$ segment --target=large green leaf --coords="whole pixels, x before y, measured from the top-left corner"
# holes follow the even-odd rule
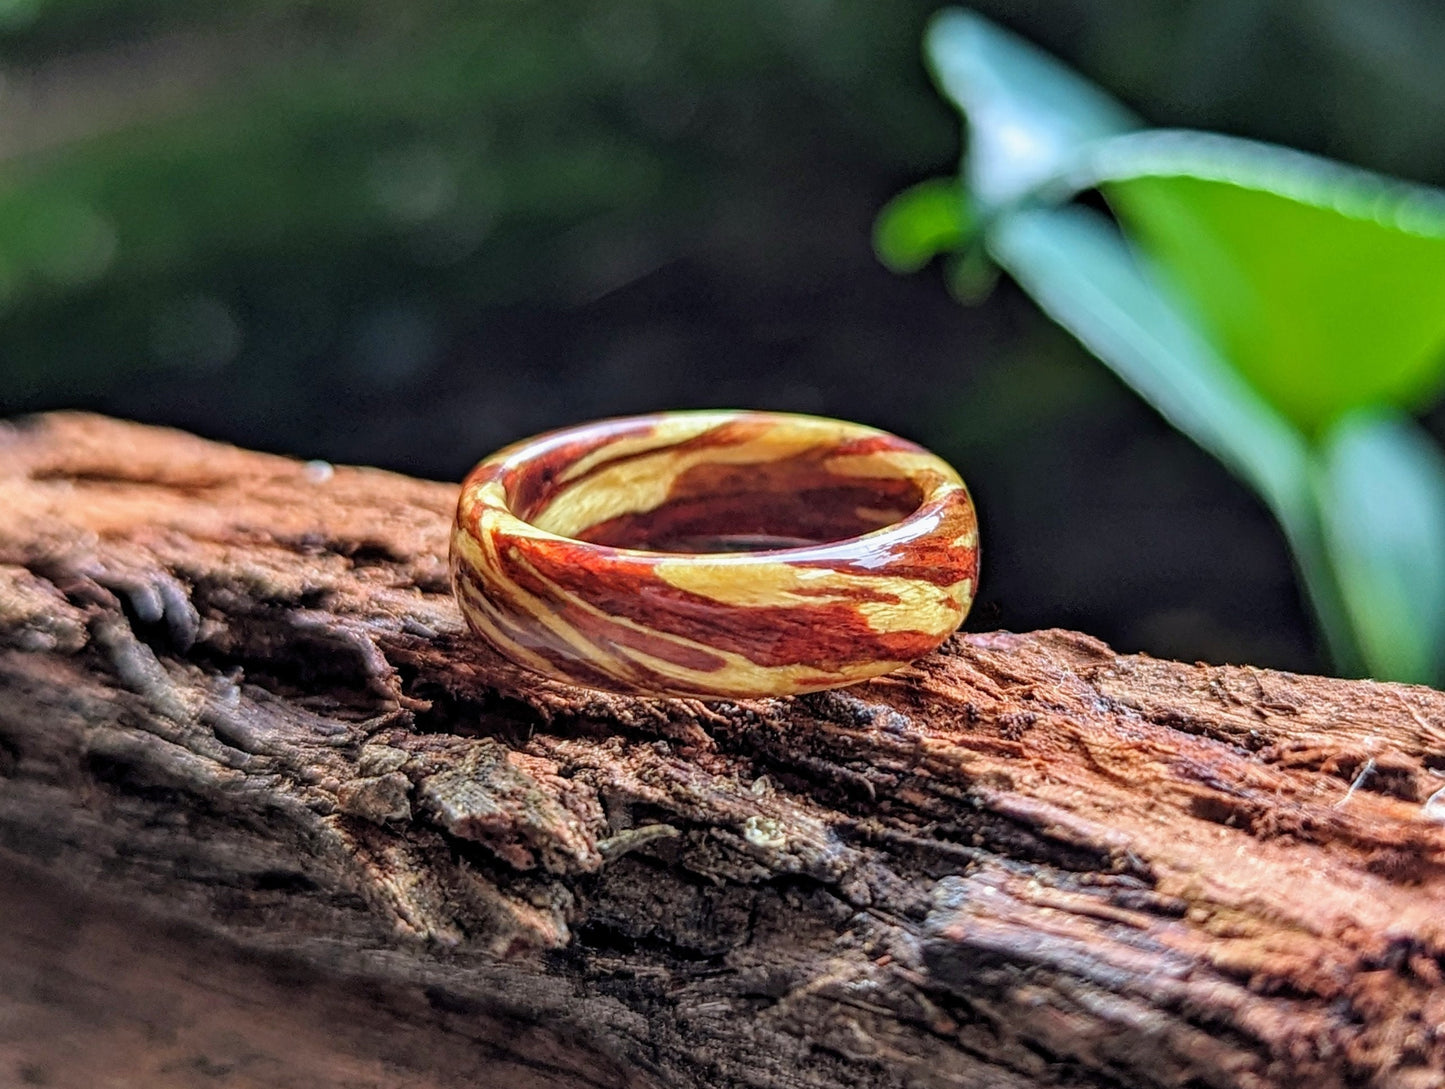
[[[1436,684],[1445,679],[1445,458],[1430,438],[1408,417],[1385,409],[1348,414],[1324,437],[1317,488],[1327,547],[1347,614],[1357,635],[1367,672],[1376,677]]]
[[[1174,303],[1172,294],[1132,255],[1116,228],[1097,212],[1076,206],[1023,209],[998,222],[989,236],[989,251],[1055,321],[1071,332],[1174,425],[1249,481],[1275,507],[1292,512],[1308,501],[1308,454],[1301,436],[1244,384]]]
[[[1228,360],[1274,407],[1312,435],[1351,409],[1378,404],[1417,408],[1437,398],[1445,381],[1445,193],[1407,185],[1286,149],[1208,134],[1159,131],[1129,135],[1088,149],[1089,165],[1070,179],[1071,185],[1098,184],[1128,229],[1165,272]]]
[[[1273,510],[1287,536],[1338,668],[1439,683],[1445,670],[1445,459],[1404,412],[1438,397],[1445,382],[1445,195],[1281,148],[1202,133],[1140,131],[1120,105],[1044,54],[972,13],[950,12],[934,20],[926,47],[940,86],[963,110],[970,136],[963,174],[988,252],[1038,303],[1174,425],[1249,483]],[[1082,190],[1100,188],[1123,225],[1071,202]],[[944,242],[946,232],[928,230],[925,209],[913,214],[911,227],[931,242]],[[911,226],[903,214],[892,229]]]
[[[1310,598],[1320,617],[1336,663],[1353,672],[1360,663],[1324,551],[1312,485],[1312,458],[1304,436],[1246,384],[1198,329],[1148,263],[1135,257],[1114,225],[1101,214],[1080,206],[1039,207],[1020,209],[996,222],[986,239],[991,254],[1056,322],[1068,330],[1169,421],[1249,483],[1272,509],[1296,554]]]
[[[939,86],[962,109],[970,135],[964,171],[969,192],[985,214],[1030,197],[1063,203],[1083,188],[1101,187],[1127,229],[1152,256],[1226,360],[1275,408],[1311,435],[1354,408],[1383,403],[1417,408],[1436,398],[1445,384],[1445,195],[1282,148],[1205,133],[1134,130],[1139,124],[1120,104],[1050,56],[970,11],[947,11],[933,20],[925,46]]]
[[[963,110],[970,134],[964,173],[971,195],[989,209],[1010,203],[1074,164],[1081,149],[1094,141],[1135,128],[1139,122],[1118,102],[1042,51],[972,12],[951,9],[934,18],[926,34],[925,49],[941,91]]]

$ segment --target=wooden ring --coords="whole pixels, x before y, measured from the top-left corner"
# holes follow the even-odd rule
[[[602,690],[642,695],[735,698],[787,695],[843,686],[893,670],[934,650],[959,625],[971,603],[978,571],[978,534],[973,504],[959,475],[935,454],[896,436],[854,423],[795,414],[701,410],[606,420],[545,434],[508,447],[479,464],[463,483],[451,541],[451,578],[462,611],[471,628],[510,660],[551,678]]]

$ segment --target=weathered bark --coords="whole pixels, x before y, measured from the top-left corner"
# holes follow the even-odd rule
[[[902,673],[837,693],[735,704],[629,699],[553,685],[511,667],[465,636],[447,587],[444,548],[455,488],[371,470],[309,465],[98,418],[65,414],[0,428],[0,852],[0,1084],[92,1085],[100,1063],[148,1085],[462,1086],[1445,1086],[1445,695],[1426,689],[1124,657],[1074,632],[966,634]]]

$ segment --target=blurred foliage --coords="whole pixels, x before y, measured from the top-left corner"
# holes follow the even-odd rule
[[[219,7],[164,0],[0,0],[0,409],[12,410],[92,395],[142,370],[252,367],[282,383],[307,362],[348,352],[393,380],[438,353],[464,310],[522,301],[565,307],[743,226],[751,206],[760,239],[779,229],[808,194],[778,192],[836,168],[885,181],[944,158],[952,139],[909,50],[933,1],[788,0],[700,6],[681,0],[531,0],[481,5],[435,0],[245,0]],[[1179,122],[1221,125],[1415,173],[1445,159],[1445,132],[1431,122],[1445,103],[1436,60],[1445,44],[1445,11],[1425,0],[1000,0],[982,6],[1104,76],[1109,85]],[[967,257],[955,267],[955,288],[978,295],[989,286],[989,267]]]
[[[711,10],[675,0],[476,5],[427,0],[404,5],[363,0],[241,4],[217,10],[153,0],[30,0],[0,8],[0,51],[10,62],[0,134],[0,273],[6,398],[19,403],[75,382],[118,381],[138,366],[223,366],[239,352],[281,353],[292,365],[345,344],[347,312],[366,299],[406,292],[438,304],[573,303],[672,256],[710,205],[709,178],[748,172],[760,187],[776,163],[737,164],[775,94],[789,116],[830,100],[815,124],[846,121],[855,154],[926,155],[944,132],[940,117],[916,106],[907,38],[917,27],[891,28],[865,4],[761,3]],[[759,70],[781,76],[758,86]]]
[[[1185,130],[1143,130],[1127,110],[1057,62],[973,13],[957,11],[937,17],[928,33],[927,50],[941,89],[963,110],[970,140],[960,181],[930,181],[898,197],[882,214],[874,240],[882,259],[899,270],[915,268],[939,242],[976,264],[981,251],[1009,272],[1048,312],[1174,424],[1250,482],[1281,523],[1340,668],[1390,678],[1440,684],[1445,669],[1445,456],[1408,414],[1437,400],[1445,386],[1445,194],[1358,171],[1285,148]],[[1095,188],[1101,191],[1120,223],[1072,200]],[[951,218],[939,206],[945,193],[957,206]]]

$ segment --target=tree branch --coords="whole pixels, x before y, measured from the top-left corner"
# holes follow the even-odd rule
[[[444,549],[456,488],[369,470],[304,464],[88,415],[53,415],[0,430],[0,861],[21,876],[1,898],[11,972],[59,970],[48,904],[88,887],[87,961],[139,934],[110,981],[67,976],[120,1018],[146,980],[171,980],[202,932],[207,972],[237,964],[231,1026],[274,1066],[254,1084],[353,1085],[367,1061],[432,1079],[373,1084],[473,1085],[482,1068],[514,1085],[597,1086],[1433,1086],[1445,1085],[1445,696],[1427,689],[1125,657],[1076,632],[968,634],[902,672],[854,688],[799,698],[715,703],[618,698],[547,682],[510,666],[466,635],[448,589]],[[53,1041],[0,1036],[0,1079],[73,1070]],[[292,1053],[274,1047],[260,998],[297,981]],[[0,974],[0,1012],[41,1016]],[[376,1031],[323,1032],[338,1014]],[[252,1085],[233,1063],[218,1084]],[[248,975],[260,950],[271,974]],[[385,1026],[406,1028],[388,1053]]]

